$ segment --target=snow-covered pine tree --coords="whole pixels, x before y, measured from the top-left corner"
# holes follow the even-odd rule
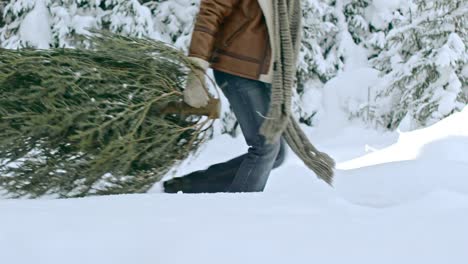
[[[367,66],[366,59],[371,59],[379,55],[385,46],[386,42],[386,36],[394,26],[395,21],[401,19],[401,11],[400,9],[407,6],[407,1],[399,0],[336,0],[331,2],[335,10],[334,14],[337,20],[336,24],[339,30],[336,42],[338,46],[338,52],[337,56],[340,57],[344,65],[350,65],[355,68],[356,59],[360,60],[359,66]],[[355,56],[352,55],[356,50],[358,46],[361,54]]]
[[[373,0],[352,0],[344,6],[344,11],[346,18],[349,31],[354,41],[357,45],[361,45],[367,49],[369,53],[368,57],[374,56],[380,52],[384,48],[385,42],[385,32],[381,29],[375,27],[368,19],[370,19],[366,16],[368,13],[368,9],[372,9]],[[375,16],[375,13],[371,13],[370,16]],[[377,12],[374,8],[372,11]]]
[[[0,28],[4,26],[3,14],[6,4],[7,4],[7,0],[0,0]]]
[[[145,37],[156,38],[156,35],[154,27],[154,23],[150,9],[142,4],[137,0],[102,0],[103,2],[102,6],[106,10],[103,19],[104,28],[109,28],[112,32],[127,36],[138,37]]]
[[[79,37],[83,35],[88,34],[90,29],[100,29],[102,26],[102,18],[104,14],[104,10],[100,7],[102,6],[101,0],[57,0],[49,2],[50,26],[51,27],[52,41],[51,46],[56,47],[73,47],[82,44],[88,44],[83,42]]]
[[[377,88],[376,103],[379,107],[375,121],[392,129],[399,127],[407,130],[430,125],[459,110],[467,104],[466,98],[463,94],[462,87],[466,85],[466,65],[468,61],[467,45],[468,41],[467,19],[468,7],[468,2],[461,0],[414,0],[414,5],[409,9],[405,20],[388,34],[386,48],[372,64],[385,74],[382,85]]]
[[[191,34],[193,29],[195,17],[197,13],[200,0],[158,0],[156,1],[149,1],[145,5],[150,8],[154,18],[154,28],[160,35],[161,40],[171,43],[180,49],[187,51],[190,42]]]
[[[364,47],[368,50],[369,58],[373,58],[379,55],[384,48],[386,43],[386,37],[388,34],[402,18],[402,10],[408,7],[410,1],[402,0],[353,0],[349,5],[348,11],[352,14],[349,19],[350,31],[356,39],[357,42],[362,41]],[[359,25],[365,22],[369,23],[367,27],[363,24],[360,35],[354,32],[359,32]],[[365,8],[353,6],[354,3],[364,2],[361,4],[357,4],[357,6],[365,6]]]
[[[463,68],[460,77],[462,82],[463,88],[462,86],[463,94],[463,100],[468,102],[468,64],[466,64]]]
[[[366,48],[365,42],[370,34],[369,22],[365,18],[366,9],[370,6],[370,0],[309,0],[303,2],[303,19],[304,23],[303,42],[301,53],[301,59],[298,69],[298,90],[300,97],[297,104],[296,109],[302,122],[312,126],[315,113],[320,110],[320,98],[324,84],[341,72],[362,67],[368,67],[368,59],[370,55]]]
[[[151,11],[137,0],[11,0],[6,6],[4,18],[6,25],[0,29],[0,39],[2,47],[15,48],[27,45],[43,48],[51,47],[72,47],[83,44],[81,35],[88,34],[88,30],[103,29],[108,29],[113,32],[128,36],[156,38],[157,34],[154,29],[154,24]]]
[[[5,5],[2,17],[3,17],[4,27],[0,28],[0,43],[1,47],[12,48],[16,48],[22,46],[34,46],[43,48],[47,48],[49,45],[50,34],[48,21],[49,17],[45,6],[45,2],[41,0],[11,0]],[[41,38],[33,38],[30,33],[30,28],[33,28],[36,34],[41,33]],[[37,21],[33,23],[35,19]]]
[[[334,55],[332,47],[337,31],[336,25],[333,22],[333,10],[329,5],[327,0],[306,0],[302,1],[303,19],[303,27],[301,48],[299,56],[299,62],[297,69],[298,85],[299,91],[303,90],[306,82],[312,80],[318,80],[323,83],[335,76],[340,63],[338,58]]]
[[[319,106],[319,100],[316,100],[320,93],[320,90],[327,81],[334,77],[342,66],[342,62],[336,54],[336,49],[335,42],[338,30],[335,24],[336,19],[333,14],[333,9],[330,5],[331,1],[327,0],[302,0],[303,22],[303,29],[301,46],[297,68],[297,92],[294,96],[293,101],[294,112],[301,122],[312,126],[314,116],[318,110]]]
[[[104,11],[100,8],[101,0],[10,0],[5,7],[5,12],[3,18],[5,23],[4,27],[0,28],[0,42],[2,47],[11,48],[16,48],[24,46],[30,46],[39,48],[58,47],[71,47],[80,43],[79,36],[86,33],[86,29],[99,29],[101,24],[100,20]]]
[[[369,22],[365,19],[364,14],[366,9],[370,4],[371,0],[351,0],[344,3],[344,12],[349,30],[349,31],[352,36],[354,41],[358,44],[362,43],[366,36],[370,32]]]

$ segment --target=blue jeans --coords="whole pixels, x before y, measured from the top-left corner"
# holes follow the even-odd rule
[[[186,193],[215,192],[260,192],[264,190],[271,170],[280,166],[283,162],[285,158],[285,140],[282,138],[273,144],[267,144],[264,137],[259,134],[259,129],[263,122],[267,113],[270,101],[271,85],[258,81],[244,78],[219,71],[214,70],[215,80],[228,100],[237,119],[249,148],[247,153],[224,162],[212,165],[205,170],[195,171],[181,178],[176,178],[163,184],[166,192],[173,192],[182,191]]]

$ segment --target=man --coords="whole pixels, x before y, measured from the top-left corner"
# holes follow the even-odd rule
[[[205,170],[194,172],[184,177],[174,179],[164,183],[165,192],[176,192],[180,191],[189,193],[208,192],[258,192],[263,191],[271,170],[281,165],[285,156],[284,136],[293,150],[310,168],[319,166],[322,171],[327,169],[328,157],[314,149],[293,119],[290,118],[290,102],[300,37],[300,23],[301,17],[300,0],[202,0],[193,33],[189,50],[189,58],[203,69],[195,71],[189,75],[184,95],[185,102],[194,107],[201,107],[206,105],[208,101],[207,93],[200,82],[207,68],[211,67],[214,71],[215,80],[227,98],[235,114],[249,148],[247,153],[226,162],[213,165]]]

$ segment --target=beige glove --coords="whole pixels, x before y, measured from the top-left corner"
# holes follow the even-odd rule
[[[193,107],[198,108],[203,107],[207,105],[209,101],[209,97],[204,87],[205,83],[205,73],[210,63],[200,58],[194,57],[188,57],[192,62],[200,67],[200,69],[196,69],[188,74],[186,86],[183,92],[184,100],[187,104]]]

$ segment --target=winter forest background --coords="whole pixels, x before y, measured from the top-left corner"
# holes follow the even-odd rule
[[[461,109],[467,104],[468,92],[468,55],[467,51],[468,35],[468,2],[461,0],[303,0],[303,40],[297,76],[298,86],[294,100],[295,114],[301,122],[311,126],[318,122],[327,120],[321,101],[323,93],[338,93],[342,119],[352,119],[378,129],[399,129],[406,131],[430,125]],[[0,46],[6,48],[31,46],[39,48],[87,46],[79,38],[90,29],[107,29],[125,35],[158,39],[172,44],[185,51],[189,44],[193,24],[198,8],[199,0],[16,0],[7,1],[2,0],[0,4]],[[223,132],[236,133],[235,119],[228,109],[223,112]],[[333,87],[340,84],[347,86],[338,90]],[[329,124],[339,128],[339,124]]]

